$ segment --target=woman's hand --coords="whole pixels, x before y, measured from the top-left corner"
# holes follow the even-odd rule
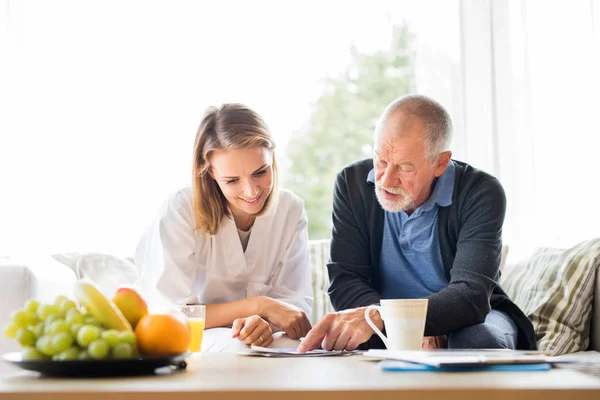
[[[251,317],[239,318],[233,321],[232,328],[232,338],[237,338],[244,343],[249,345],[268,347],[274,340],[271,329],[268,322],[267,322],[258,315],[252,315]]]
[[[261,316],[267,320],[268,322],[281,329],[292,339],[299,339],[305,336],[311,330],[311,325],[304,311],[297,307],[275,299],[267,297],[262,297]]]

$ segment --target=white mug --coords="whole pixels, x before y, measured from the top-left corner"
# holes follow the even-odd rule
[[[381,301],[381,306],[373,305],[369,306],[365,311],[365,319],[369,325],[382,340],[388,350],[396,351],[409,350],[420,350],[422,345],[424,334],[428,303],[428,299],[386,299]],[[375,325],[368,314],[373,310],[377,310],[383,319],[387,334],[387,338],[383,334]]]

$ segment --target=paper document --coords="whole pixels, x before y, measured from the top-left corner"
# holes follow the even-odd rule
[[[357,354],[359,353],[356,351],[329,351],[320,349],[309,351],[302,353],[292,348],[268,348],[257,346],[252,346],[249,350],[238,352],[239,355],[271,357],[304,357],[327,356],[347,356]]]
[[[568,363],[591,364],[595,364],[600,365],[600,353],[596,352],[580,352],[576,353],[566,354],[560,356],[548,357],[548,361],[552,363]]]
[[[445,350],[423,351],[399,351],[377,350],[370,350],[367,352],[363,353],[364,356],[390,360],[396,360],[433,366],[434,367],[457,366],[505,365],[534,364],[548,363],[548,353],[532,351],[488,350]]]

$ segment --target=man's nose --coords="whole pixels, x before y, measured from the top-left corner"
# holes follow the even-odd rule
[[[386,188],[392,188],[400,185],[400,182],[398,178],[394,172],[392,167],[388,166],[385,170],[381,180],[381,185]]]

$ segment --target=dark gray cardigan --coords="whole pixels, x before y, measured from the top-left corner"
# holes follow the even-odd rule
[[[519,308],[511,301],[498,284],[502,242],[501,236],[506,206],[505,194],[499,181],[490,175],[459,161],[454,161],[456,165],[452,205],[439,208],[438,221],[440,248],[449,285],[441,291],[430,296],[425,332],[426,336],[445,335],[471,325],[483,322],[491,308],[505,312],[514,320],[519,330],[518,349],[536,349],[536,342],[532,324]],[[383,236],[384,212],[376,198],[373,184],[367,182],[367,175],[374,165],[371,158],[346,167],[338,174],[334,192],[333,207],[333,229],[328,269],[330,281],[329,293],[334,309],[340,310],[365,306],[381,302],[378,268]],[[375,334],[366,347],[382,347],[379,339]]]

